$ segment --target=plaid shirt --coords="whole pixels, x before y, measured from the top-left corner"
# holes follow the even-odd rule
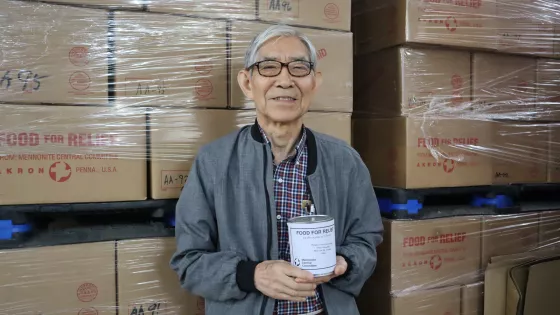
[[[274,166],[274,195],[276,203],[277,225],[279,248],[279,258],[291,263],[287,221],[292,217],[304,215],[305,211],[302,207],[302,200],[309,200],[310,196],[306,183],[306,178],[308,163],[308,149],[306,143],[306,134],[304,131],[301,138],[296,145],[296,151],[295,155],[290,156],[279,164]],[[311,313],[323,309],[322,303],[319,291],[317,290],[314,297],[308,298],[306,302],[296,302],[280,300],[276,300],[275,310],[274,314],[281,315],[295,315]],[[261,133],[267,144],[271,144],[263,130],[260,129]]]

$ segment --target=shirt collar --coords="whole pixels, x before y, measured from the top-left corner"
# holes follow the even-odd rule
[[[293,159],[291,160],[293,161],[298,161],[300,158],[303,152],[306,145],[306,140],[307,136],[305,130],[305,126],[302,126],[302,129],[300,133],[300,138],[295,147],[296,153],[288,157]],[[261,126],[259,124],[259,130],[265,142],[269,145],[271,145],[271,143]]]

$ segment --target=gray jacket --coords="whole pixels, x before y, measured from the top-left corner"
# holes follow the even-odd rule
[[[256,291],[254,284],[254,273],[256,265],[263,260],[278,260],[278,251],[275,202],[273,192],[273,169],[271,149],[264,142],[256,123],[204,146],[200,149],[178,202],[176,212],[176,235],[177,249],[170,263],[179,276],[182,287],[194,294],[206,299],[206,315],[245,314],[272,315],[275,301]],[[372,274],[377,262],[376,246],[381,243],[383,229],[378,206],[367,169],[357,152],[341,140],[306,129],[307,134],[308,156],[308,182],[317,214],[327,214],[335,218],[337,253],[345,257],[350,264],[346,274],[321,286],[327,313],[331,315],[350,315],[359,314],[355,300],[365,282]]]

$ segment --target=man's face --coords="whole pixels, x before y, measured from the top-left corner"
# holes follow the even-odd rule
[[[240,71],[238,77],[239,84],[245,95],[254,101],[258,113],[271,121],[285,123],[297,120],[303,116],[308,110],[314,96],[315,92],[321,81],[321,73],[312,71],[307,75],[302,76],[297,72],[302,70],[305,63],[292,63],[291,72],[284,66],[278,75],[270,76],[268,72],[270,65],[261,62],[259,70],[256,66],[252,68],[252,73],[246,70]],[[279,37],[268,40],[258,51],[257,61],[279,61],[285,63],[296,61],[309,61],[309,51],[298,37]]]

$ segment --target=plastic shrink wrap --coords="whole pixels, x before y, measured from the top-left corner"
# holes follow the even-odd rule
[[[353,144],[368,165],[384,219],[385,240],[378,248],[378,263],[373,276],[368,281],[358,299],[362,314],[401,315],[415,314],[470,315],[556,314],[558,310],[557,293],[560,283],[560,219],[558,196],[560,96],[559,28],[558,1],[412,0],[355,0],[353,4],[352,30],[355,44],[354,81]]]
[[[7,209],[41,209],[42,216],[49,217],[49,205],[61,205],[74,210],[91,203],[108,206],[121,202],[151,202],[159,206],[178,197],[199,146],[255,121],[254,105],[244,97],[235,80],[251,38],[271,24],[286,23],[295,26],[313,40],[324,81],[304,121],[309,128],[335,136],[355,146],[368,166],[374,186],[422,196],[410,199],[417,208],[387,206],[386,190],[378,189],[386,230],[376,270],[357,300],[362,313],[384,315],[553,314],[559,276],[560,215],[555,182],[560,181],[560,86],[559,3],[551,0],[486,1],[480,0],[281,0],[92,0],[0,1],[0,213],[4,215]],[[168,265],[174,246],[172,229],[131,225],[124,213],[123,225],[111,226],[90,218],[84,222],[45,221],[46,231],[31,235],[23,248],[0,244],[0,314],[204,314],[204,301],[182,290]],[[0,216],[4,240],[28,229],[12,210],[8,221]],[[519,192],[528,182],[544,190],[542,194]]]

